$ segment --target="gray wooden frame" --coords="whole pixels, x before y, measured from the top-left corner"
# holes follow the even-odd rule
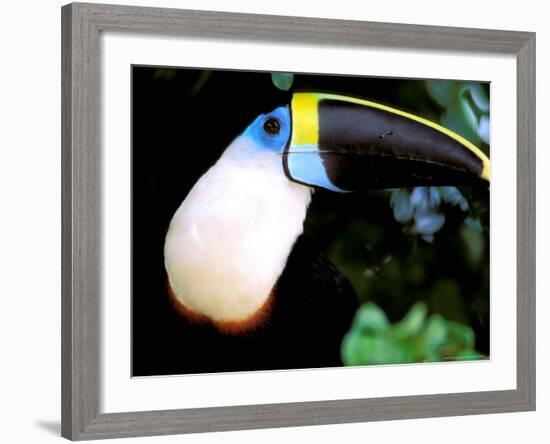
[[[90,439],[323,424],[535,410],[535,33],[305,18],[76,3],[62,7],[62,378],[62,435],[70,439]],[[517,386],[516,390],[310,402],[120,413],[100,413],[99,407],[100,243],[100,108],[99,97],[100,59],[99,34],[104,31],[163,34],[261,41],[278,41],[343,46],[369,46],[510,54],[517,58],[517,336]]]

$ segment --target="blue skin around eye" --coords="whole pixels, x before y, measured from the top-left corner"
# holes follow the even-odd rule
[[[247,127],[243,134],[248,137],[249,137],[261,148],[279,153],[283,152],[290,137],[290,116],[288,106],[281,106],[269,113],[260,115],[254,120],[252,124]],[[269,118],[276,119],[280,125],[280,130],[278,134],[274,135],[266,133],[264,129],[264,124]]]
[[[243,135],[252,139],[261,150],[269,150],[276,153],[282,154],[291,136],[291,122],[289,108],[286,106],[281,106],[269,113],[260,115],[248,126]],[[301,145],[296,147],[292,146],[289,151],[287,163],[289,170],[290,178],[301,183],[321,187],[336,192],[345,192],[332,183],[328,176],[319,153],[319,149],[317,145]],[[280,125],[280,129],[279,133],[275,135],[269,134],[264,130],[264,124],[269,119],[276,119]]]

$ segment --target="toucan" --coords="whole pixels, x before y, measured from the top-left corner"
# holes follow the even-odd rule
[[[181,345],[174,353],[189,353],[188,371],[216,371],[332,367],[341,365],[340,345],[358,307],[358,299],[350,282],[303,233],[304,220],[315,189],[320,188],[340,193],[389,188],[445,185],[489,188],[491,162],[480,149],[461,136],[424,118],[381,104],[354,97],[316,92],[294,92],[288,103],[258,116],[224,151],[220,158],[193,186],[173,216],[165,237],[164,260],[169,298],[185,332]]]

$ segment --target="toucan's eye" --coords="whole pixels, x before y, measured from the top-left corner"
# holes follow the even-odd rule
[[[276,119],[272,117],[269,117],[264,123],[263,128],[265,132],[266,133],[274,136],[279,134],[280,132],[281,127],[280,122]]]

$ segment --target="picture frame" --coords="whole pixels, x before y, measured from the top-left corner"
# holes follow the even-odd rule
[[[306,18],[78,3],[62,7],[62,340],[62,436],[75,440],[313,425],[534,410],[535,406],[535,33]],[[100,328],[101,210],[100,105],[99,88],[101,52],[99,36],[104,31],[128,33],[210,37],[221,39],[242,39],[261,42],[310,43],[340,47],[361,47],[366,46],[513,55],[517,64],[517,384],[516,390],[510,390],[267,404],[112,413],[100,413]]]

